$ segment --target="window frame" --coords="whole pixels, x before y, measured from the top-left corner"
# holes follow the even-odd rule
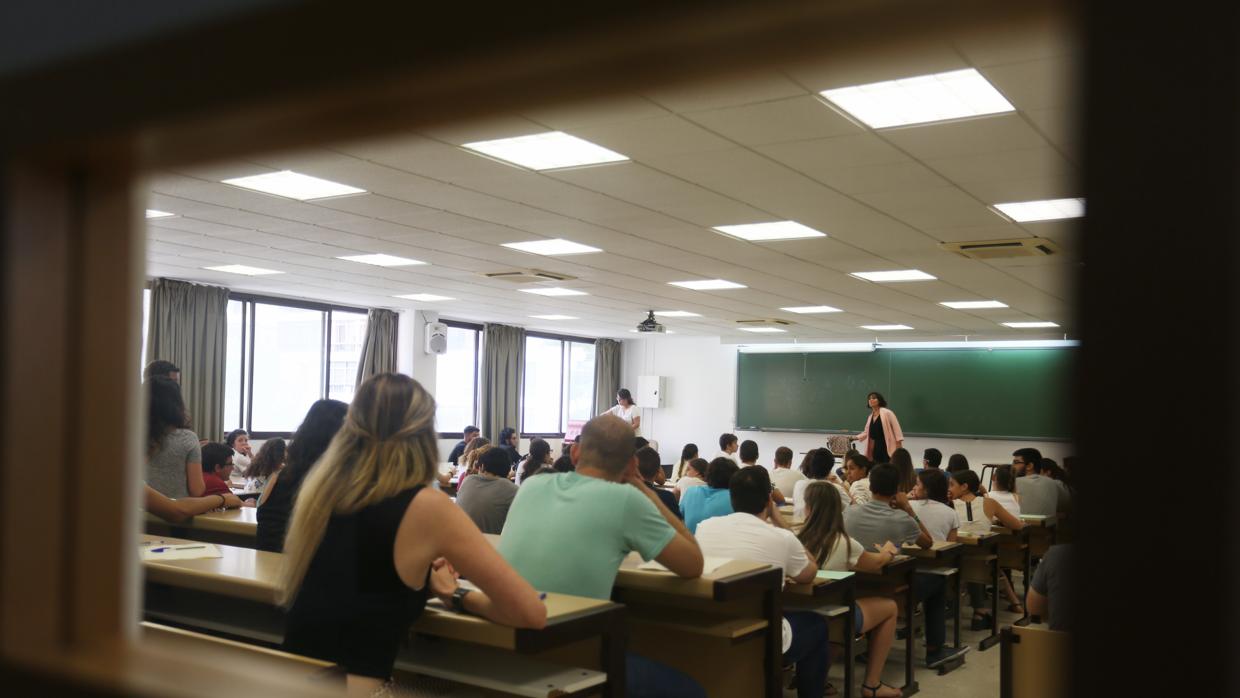
[[[254,364],[255,305],[260,304],[302,309],[322,312],[322,360],[320,368],[319,385],[320,399],[326,399],[330,385],[332,312],[339,311],[369,316],[369,309],[324,302],[268,296],[229,291],[228,301],[236,300],[242,303],[242,359],[240,413],[240,428],[245,429],[251,438],[262,440],[273,438],[291,438],[293,431],[256,431],[252,429]]]
[[[480,390],[481,364],[483,359],[482,350],[482,342],[485,328],[485,324],[441,318],[437,321],[452,328],[474,331],[474,352],[475,356],[473,382],[473,404],[474,414],[472,418],[472,424],[477,425],[480,419],[478,412],[480,407]],[[463,431],[455,432],[438,432],[436,437],[442,440],[463,439],[464,435]]]
[[[526,339],[533,337],[545,339],[557,340],[561,342],[560,388],[558,392],[560,401],[559,418],[559,423],[562,428],[565,422],[566,397],[566,388],[563,381],[566,374],[571,356],[571,348],[566,345],[570,343],[577,343],[595,345],[595,339],[577,336],[537,331],[526,331]],[[548,433],[526,432],[524,423],[525,417],[524,391],[525,381],[525,367],[523,364],[521,372],[521,393],[520,438],[564,439],[565,435],[564,431]],[[591,391],[593,398],[597,387],[592,381]]]

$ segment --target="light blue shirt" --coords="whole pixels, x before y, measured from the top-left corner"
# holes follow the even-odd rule
[[[693,487],[686,490],[682,496],[680,504],[684,519],[684,523],[691,533],[696,533],[697,526],[706,519],[718,516],[724,516],[734,513],[728,489],[704,487]]]

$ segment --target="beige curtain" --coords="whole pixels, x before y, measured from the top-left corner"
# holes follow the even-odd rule
[[[396,371],[397,361],[398,312],[381,309],[371,309],[368,313],[367,329],[356,379],[356,386],[360,386],[366,379],[379,373]]]
[[[481,382],[480,428],[483,436],[495,442],[503,428],[510,427],[520,430],[522,378],[524,368],[525,330],[519,327],[494,324],[486,324],[484,331],[483,366]]]
[[[621,342],[609,339],[600,338],[595,340],[595,399],[596,405],[595,414],[603,414],[615,404],[615,396],[620,387],[621,373]]]
[[[148,359],[153,360],[168,360],[181,369],[181,387],[193,430],[202,438],[217,441],[223,438],[228,289],[165,279],[156,279],[151,286],[148,337]]]

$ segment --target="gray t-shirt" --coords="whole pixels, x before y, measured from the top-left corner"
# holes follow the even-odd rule
[[[1062,631],[1072,631],[1073,598],[1068,569],[1072,552],[1071,546],[1067,544],[1051,546],[1044,556],[1033,577],[1032,588],[1048,599],[1049,615],[1048,623],[1051,630]]]
[[[458,491],[456,502],[461,508],[474,522],[483,533],[492,534],[501,534],[510,509],[519,487],[508,479],[474,474],[465,478]]]
[[[1018,479],[1016,491],[1020,498],[1021,511],[1022,515],[1030,515],[1053,516],[1068,509],[1070,496],[1065,486],[1061,482],[1041,475],[1031,474]]]
[[[148,460],[146,472],[146,481],[148,485],[167,497],[174,499],[188,497],[187,480],[187,463],[201,463],[201,449],[197,435],[188,429],[177,429],[163,438],[156,453]]]
[[[886,502],[874,500],[864,504],[849,506],[844,513],[845,531],[849,536],[862,544],[864,550],[874,552],[876,544],[880,546],[889,541],[897,546],[917,540],[920,535],[920,528],[915,520],[902,510],[894,509]]]

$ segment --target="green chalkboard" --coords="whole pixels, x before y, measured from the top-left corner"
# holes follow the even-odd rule
[[[776,431],[861,431],[868,412],[865,402],[868,391],[882,392],[907,435],[1052,440],[1070,438],[1069,381],[1074,349],[1005,349],[881,350],[857,353],[742,353],[738,355],[737,402],[737,428]]]

